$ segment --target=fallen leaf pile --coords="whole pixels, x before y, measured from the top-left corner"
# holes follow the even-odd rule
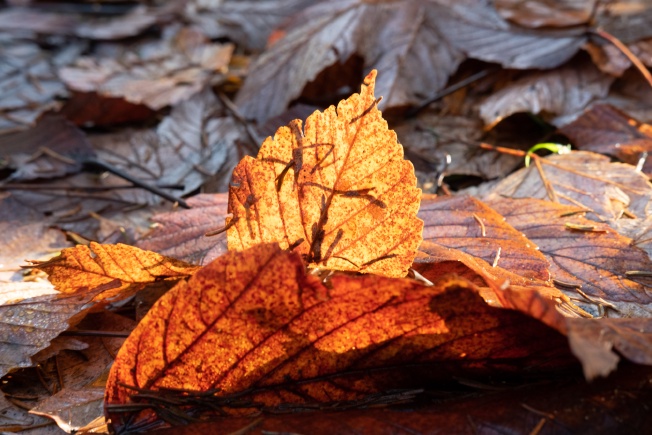
[[[647,1],[394,0],[390,1],[217,0],[69,3],[11,0],[0,6],[0,283],[0,431],[29,434],[94,433],[349,433],[513,432],[518,433],[635,433],[652,423],[646,406],[652,399],[652,189],[649,153],[652,149],[652,8]]]

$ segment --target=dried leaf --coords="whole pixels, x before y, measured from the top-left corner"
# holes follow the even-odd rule
[[[47,399],[39,403],[30,413],[46,417],[53,419],[62,430],[69,433],[74,433],[89,422],[103,413],[103,403],[104,389],[100,387],[82,390],[64,389]],[[94,417],[89,420],[90,416]]]
[[[473,0],[458,1],[452,4],[437,1],[421,2],[406,0],[391,2],[370,2],[359,0],[342,0],[335,2],[321,2],[299,13],[285,27],[286,35],[257,59],[236,101],[244,114],[260,122],[283,111],[291,101],[299,97],[305,85],[316,78],[325,68],[337,63],[343,64],[355,54],[364,57],[364,70],[376,68],[384,72],[378,83],[379,94],[386,96],[380,107],[415,105],[433,97],[437,91],[444,87],[449,77],[464,59],[465,55],[515,68],[549,68],[557,66],[572,57],[585,39],[582,33],[533,31],[511,26],[499,16],[489,2]]]
[[[181,196],[194,191],[218,172],[231,173],[239,158],[236,141],[243,136],[242,129],[235,119],[227,115],[227,111],[210,89],[205,89],[174,107],[169,116],[160,123],[156,131],[127,132],[90,137],[99,157],[103,160],[141,180],[158,186],[180,186],[181,189],[170,190],[174,195]],[[162,199],[140,189],[132,189],[116,192],[122,199],[137,203],[158,203]]]
[[[516,309],[564,333],[566,328],[560,313],[568,317],[590,317],[590,315],[570,301],[568,297],[558,289],[553,286],[551,281],[543,281],[531,278],[526,278],[499,266],[495,266],[479,258],[457,249],[447,248],[432,242],[424,241],[420,247],[420,252],[412,266],[414,270],[430,281],[435,281],[447,274],[453,273],[471,282],[479,287],[479,294],[489,304],[493,306]]]
[[[380,107],[389,107],[420,103],[444,87],[448,79],[465,57],[449,44],[438,27],[438,6],[433,3],[412,1],[384,2],[368,2],[360,0],[340,0],[315,4],[295,16],[284,28],[286,35],[255,60],[243,87],[238,94],[236,102],[244,115],[261,123],[268,118],[282,113],[290,102],[300,96],[305,85],[316,78],[321,71],[334,64],[343,64],[355,54],[364,57],[364,70],[377,69],[383,72],[377,84],[379,94],[385,96]]]
[[[652,322],[648,319],[634,318],[630,319],[568,319],[567,322],[569,342],[572,350],[576,357],[582,362],[586,378],[590,380],[599,376],[605,376],[614,371],[620,359],[619,354],[633,362],[640,364],[652,365]]]
[[[486,125],[494,125],[511,114],[522,112],[563,116],[575,115],[582,111],[591,101],[606,97],[614,78],[604,74],[600,71],[590,62],[582,62],[576,61],[551,71],[530,73],[488,97],[480,107],[480,114]]]
[[[652,317],[652,286],[648,279],[626,275],[627,270],[652,270],[652,262],[645,252],[631,245],[631,240],[621,236],[605,224],[598,223],[584,218],[580,215],[564,216],[569,213],[578,211],[577,208],[534,199],[524,199],[516,200],[503,199],[491,201],[490,205],[503,215],[512,226],[523,233],[538,246],[541,251],[550,261],[550,270],[560,289],[577,301],[578,305],[595,315],[606,315],[610,317]],[[578,231],[567,228],[569,222],[579,225],[588,225],[596,231]]]
[[[5,35],[0,36],[0,88],[3,96],[0,102],[0,133],[4,134],[15,131],[21,130],[34,124],[41,114],[60,105],[55,98],[66,96],[67,92],[64,85],[57,75],[57,68],[65,66],[74,60],[79,54],[81,46],[77,44],[68,44],[65,48],[56,50],[52,54],[40,48],[38,44]]]
[[[210,38],[226,37],[235,42],[241,47],[251,50],[263,50],[270,34],[286,20],[297,12],[314,3],[309,0],[272,0],[254,1],[232,0],[194,0],[187,2],[184,12],[186,19],[195,24]]]
[[[488,199],[502,197],[547,199],[582,208],[590,213],[589,218],[607,221],[617,228],[624,209],[638,219],[643,219],[649,214],[648,205],[652,200],[652,186],[645,176],[637,171],[630,165],[610,162],[608,157],[598,154],[581,151],[563,155],[552,155],[539,160],[541,170],[534,164],[522,169],[500,181],[483,199]]]
[[[204,265],[212,261],[227,251],[226,231],[212,237],[205,237],[206,233],[220,229],[221,223],[227,214],[228,195],[224,194],[199,194],[188,199],[191,210],[179,210],[155,215],[152,219],[156,226],[146,237],[138,241],[136,245],[142,249],[153,251],[187,262]]]
[[[50,256],[59,250],[68,246],[63,233],[57,230],[49,228],[50,220],[35,210],[23,204],[10,194],[0,193],[0,281],[21,280],[20,266],[25,264],[26,259],[37,259]]]
[[[495,5],[499,14],[504,18],[522,26],[535,28],[542,27],[564,27],[585,24],[590,20],[597,0],[553,0],[539,0],[524,2],[517,0],[496,0]]]
[[[652,126],[641,122],[631,117],[610,105],[595,105],[570,124],[561,127],[559,131],[570,139],[575,147],[594,152],[611,155],[625,162],[636,166],[645,153],[652,153]],[[646,159],[642,169],[647,175],[652,175],[652,158]]]
[[[422,113],[416,122],[405,123],[395,128],[400,142],[406,149],[406,154],[414,161],[411,155],[415,155],[429,163],[436,174],[429,174],[436,178],[438,174],[452,175],[456,174],[477,176],[487,179],[492,179],[510,172],[523,161],[519,157],[484,150],[479,147],[480,140],[483,135],[481,120],[462,116],[435,115],[431,113]]]
[[[600,28],[611,34],[624,43],[636,42],[642,39],[652,37],[652,29],[649,25],[652,20],[652,5],[646,0],[626,0],[628,1],[610,2],[599,2],[596,14],[596,27]]]
[[[84,290],[68,295],[46,294],[31,297],[28,292],[18,299],[3,303],[0,308],[0,377],[12,370],[21,367],[30,367],[33,363],[30,357],[48,346],[51,340],[80,320],[86,310],[92,305],[91,301],[97,291],[102,291],[106,285],[92,291]],[[12,284],[0,284],[0,294],[6,289],[13,293],[19,283]],[[43,291],[37,288],[37,292]]]
[[[207,85],[213,83],[225,69],[231,57],[233,46],[209,43],[204,36],[196,31],[182,28],[169,28],[162,40],[147,41],[112,56],[83,57],[78,59],[74,66],[63,68],[59,71],[60,78],[73,90],[87,92],[96,92],[112,97],[122,97],[135,104],[144,104],[155,110],[178,103],[189,98]]]
[[[491,264],[499,256],[498,264],[505,269],[523,277],[536,279],[544,282],[549,280],[548,262],[533,243],[506,222],[505,218],[475,198],[464,196],[455,196],[430,199],[423,198],[418,215],[424,222],[423,240],[460,250]]]
[[[307,119],[304,129],[299,119],[279,129],[273,139],[269,137],[263,144],[257,158],[245,157],[235,168],[229,194],[229,212],[233,213],[233,219],[227,219],[229,249],[241,250],[262,242],[278,242],[284,248],[292,247],[305,257],[310,266],[382,274],[386,276],[404,276],[412,261],[421,238],[422,221],[417,218],[420,190],[415,187],[416,181],[412,164],[403,159],[403,150],[377,108],[374,93],[376,71],[367,76],[361,94],[356,94],[323,112],[315,112]]]
[[[103,245],[91,241],[90,246],[81,245],[71,248],[64,249],[60,255],[46,262],[39,263],[34,267],[47,273],[49,279],[60,292],[67,293],[74,293],[83,288],[94,289],[111,283],[110,288],[96,296],[96,300],[102,300],[115,297],[124,298],[132,295],[149,284],[165,280],[181,280],[197,271],[197,267],[174,259],[168,258],[154,252],[144,251],[138,248],[122,244],[112,245]]]
[[[48,114],[41,117],[36,125],[28,130],[6,135],[0,136],[0,147],[3,158],[7,160],[7,166],[12,172],[7,181],[20,181],[44,178],[54,178],[78,172],[81,168],[83,159],[94,157],[95,154],[83,132],[59,115]]]
[[[374,395],[393,388],[418,388],[430,379],[441,379],[465,367],[504,370],[521,370],[523,366],[543,364],[549,368],[559,367],[566,351],[563,337],[537,322],[514,311],[491,308],[483,303],[471,284],[456,278],[440,281],[430,288],[409,280],[373,276],[332,276],[328,289],[314,276],[306,275],[299,255],[281,251],[278,246],[262,244],[243,252],[232,251],[200,270],[187,282],[182,282],[160,299],[121,348],[110,374],[107,386],[107,410],[116,431],[152,428],[159,424],[155,419],[173,415],[149,401],[155,409],[141,412],[142,398],[135,397],[140,393],[157,396],[168,391],[176,397],[198,398],[175,415],[182,419],[185,411],[194,413],[193,407],[211,402],[224,412],[236,414],[253,411],[258,407],[277,407],[285,403],[285,409],[373,399]]]

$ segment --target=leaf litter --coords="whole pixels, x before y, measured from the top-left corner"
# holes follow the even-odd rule
[[[575,152],[562,157],[533,158],[533,166],[520,172],[529,176],[538,175],[539,181],[531,180],[536,196],[550,199],[543,208],[558,207],[556,200],[570,204],[567,216],[561,216],[565,220],[549,221],[535,232],[528,227],[526,235],[531,235],[529,239],[520,234],[520,223],[512,222],[513,226],[502,221],[496,209],[490,209],[485,204],[468,198],[442,198],[437,201],[444,207],[438,210],[428,197],[421,212],[434,214],[432,217],[446,223],[446,213],[459,213],[467,231],[467,240],[445,232],[436,233],[437,226],[431,226],[431,238],[421,243],[415,262],[411,264],[416,269],[407,274],[416,278],[415,280],[403,278],[397,281],[370,275],[360,277],[319,269],[304,271],[305,265],[301,259],[294,273],[313,283],[320,292],[335,296],[339,290],[346,300],[364,301],[346,309],[356,310],[374,300],[369,290],[378,286],[374,283],[387,279],[391,288],[403,281],[410,289],[405,295],[415,295],[414,289],[427,292],[441,291],[437,305],[422,304],[416,311],[409,309],[411,315],[428,305],[429,310],[424,317],[411,317],[413,323],[415,319],[426,319],[436,313],[442,314],[452,306],[460,319],[489,309],[488,303],[496,308],[491,308],[498,319],[510,316],[504,308],[520,311],[528,317],[518,320],[520,327],[522,322],[534,322],[532,327],[541,329],[546,339],[538,339],[537,343],[526,343],[525,347],[514,345],[515,341],[531,340],[523,327],[517,328],[507,333],[505,337],[491,341],[494,354],[478,353],[478,349],[473,346],[473,340],[464,334],[462,339],[453,341],[452,344],[436,345],[435,353],[440,355],[452,346],[452,360],[433,362],[439,370],[433,373],[426,371],[427,376],[436,376],[435,383],[429,385],[427,394],[435,394],[441,397],[459,397],[459,394],[445,390],[447,384],[458,382],[459,376],[463,377],[458,384],[468,386],[475,385],[473,388],[480,388],[480,397],[488,397],[476,381],[467,379],[471,377],[487,382],[487,373],[503,374],[516,383],[524,381],[522,370],[514,371],[503,360],[493,358],[501,354],[500,345],[511,345],[512,350],[522,349],[515,361],[527,361],[528,375],[542,376],[549,380],[549,369],[569,380],[560,370],[574,367],[570,354],[571,351],[582,364],[586,378],[600,377],[614,371],[617,364],[626,364],[618,360],[621,358],[639,363],[649,364],[648,339],[646,318],[614,318],[586,319],[591,316],[575,304],[577,303],[596,315],[623,315],[608,306],[609,302],[601,296],[593,296],[601,293],[593,287],[588,293],[576,286],[573,280],[583,276],[584,268],[568,271],[567,281],[555,275],[555,256],[559,257],[559,250],[549,244],[542,233],[549,230],[573,235],[577,239],[595,243],[601,240],[611,240],[627,259],[634,259],[632,263],[638,270],[631,270],[621,263],[610,263],[608,259],[597,266],[600,273],[612,273],[620,278],[620,284],[628,289],[622,294],[628,295],[627,291],[643,296],[649,290],[649,259],[644,252],[633,247],[647,248],[646,228],[649,227],[649,184],[641,174],[636,174],[636,169],[626,164],[613,163],[592,153]],[[437,26],[427,30],[438,37],[438,48],[459,54],[455,63],[467,58],[498,62],[505,68],[548,68],[566,62],[587,42],[588,31],[592,33],[588,47],[599,47],[598,51],[591,52],[593,62],[606,72],[604,77],[589,64],[588,55],[579,55],[569,65],[574,65],[581,70],[591,67],[597,81],[605,80],[608,75],[621,75],[604,98],[604,87],[597,92],[585,92],[588,97],[573,107],[573,110],[557,112],[564,116],[554,121],[561,125],[584,108],[581,106],[590,99],[607,100],[628,112],[621,118],[623,121],[635,113],[642,121],[647,121],[645,108],[641,103],[648,91],[643,86],[639,76],[632,77],[638,71],[626,70],[628,63],[618,60],[624,57],[604,42],[596,38],[597,33],[583,23],[588,3],[574,3],[569,10],[558,9],[555,11],[558,21],[540,21],[545,14],[538,15],[534,8],[525,13],[522,10],[513,12],[509,21],[499,15],[510,7],[503,1],[497,11],[490,3],[470,1],[448,6],[442,2],[423,4],[405,2],[410,6],[400,12],[417,11]],[[110,176],[107,182],[96,175],[74,174],[78,170],[78,160],[64,153],[58,153],[74,163],[57,166],[55,155],[39,150],[42,154],[34,157],[33,166],[26,166],[16,160],[7,164],[6,160],[0,161],[0,177],[4,179],[12,172],[17,175],[26,169],[25,174],[38,175],[43,169],[54,168],[50,175],[57,179],[37,178],[33,180],[12,180],[11,198],[18,200],[24,206],[49,215],[42,228],[52,223],[89,231],[86,233],[107,241],[132,241],[142,232],[142,222],[134,218],[138,215],[146,217],[160,209],[167,213],[157,217],[158,228],[155,228],[148,238],[141,240],[146,245],[150,241],[154,250],[161,252],[168,247],[172,258],[178,255],[194,264],[208,265],[226,249],[226,236],[223,232],[217,236],[196,238],[205,233],[219,233],[221,223],[228,210],[224,209],[227,201],[225,196],[204,195],[179,202],[197,209],[170,211],[170,208],[157,207],[157,210],[150,206],[138,212],[128,210],[130,203],[153,204],[159,201],[151,196],[129,193],[137,191],[128,184]],[[379,14],[382,19],[396,4],[360,4],[355,2],[341,2],[336,4],[304,5],[300,2],[289,2],[275,5],[280,7],[265,16],[259,30],[253,27],[245,27],[237,9],[232,9],[235,19],[226,30],[215,27],[221,34],[180,28],[175,22],[191,11],[172,3],[168,11],[158,16],[154,9],[132,9],[133,14],[103,20],[107,25],[96,26],[87,35],[88,38],[121,38],[131,29],[136,37],[127,40],[109,43],[93,41],[90,46],[75,40],[69,53],[79,53],[81,47],[87,47],[86,55],[98,58],[114,58],[125,52],[120,48],[127,45],[143,50],[148,47],[156,49],[156,40],[168,38],[175,34],[182,46],[184,43],[213,46],[224,41],[209,41],[209,38],[225,36],[238,44],[238,50],[262,46],[269,35],[267,53],[287,46],[291,34],[303,25],[296,17],[312,17],[317,10],[324,13],[314,18],[331,20],[331,11],[340,7],[350,6],[354,9],[345,9],[359,14],[360,10],[367,11],[367,15]],[[234,392],[235,396],[244,394],[242,401],[230,394],[225,396],[218,392],[212,392],[220,406],[235,414],[255,410],[258,406],[249,400],[255,397],[275,400],[276,405],[281,409],[305,410],[307,408],[319,409],[334,405],[318,392],[327,391],[334,394],[343,389],[351,400],[338,403],[337,410],[348,407],[360,408],[374,404],[383,404],[383,406],[410,401],[416,406],[423,403],[425,396],[419,392],[424,387],[423,380],[427,378],[419,376],[416,382],[411,381],[417,374],[409,364],[405,367],[402,362],[389,380],[378,373],[369,373],[365,378],[355,378],[354,373],[333,373],[329,379],[314,379],[305,383],[294,384],[285,380],[272,389]],[[427,100],[431,105],[436,106],[436,113],[445,120],[450,116],[466,116],[476,119],[479,98],[491,101],[493,91],[504,87],[509,88],[507,77],[527,77],[531,72],[498,74],[473,83],[473,90],[470,93],[464,89],[432,105],[432,99],[440,98],[439,91],[454,71],[438,68],[439,65],[451,66],[451,62],[441,62],[441,58],[430,76],[438,77],[435,81],[414,79],[420,71],[410,64],[409,56],[420,53],[423,60],[433,61],[432,53],[418,49],[420,44],[402,46],[401,38],[392,36],[398,28],[388,25],[379,39],[399,41],[398,51],[384,49],[387,54],[388,67],[383,66],[378,87],[385,98],[376,100],[372,94],[374,105],[379,104],[394,109],[390,114],[399,121],[406,118],[399,106],[420,105]],[[474,171],[475,174],[487,178],[506,175],[519,162],[518,157],[525,154],[518,149],[526,149],[536,143],[525,143],[522,136],[513,141],[495,134],[498,130],[480,132],[480,125],[475,120],[468,138],[463,133],[448,134],[448,123],[434,123],[435,130],[444,135],[440,154],[431,154],[431,144],[440,145],[437,137],[428,139],[417,148],[417,152],[410,152],[405,155],[421,159],[419,180],[432,180],[434,189],[445,192],[459,188],[457,183],[465,178],[456,178],[455,171]],[[188,189],[183,191],[188,195],[212,192],[212,189],[227,189],[228,173],[238,159],[244,155],[253,153],[259,141],[252,126],[246,124],[243,116],[250,116],[250,113],[239,113],[241,108],[229,104],[229,97],[236,95],[236,99],[244,93],[239,90],[244,75],[248,81],[261,72],[258,68],[245,73],[249,52],[229,58],[233,67],[232,73],[223,74],[228,71],[224,66],[221,70],[204,70],[207,75],[200,74],[198,82],[177,83],[179,88],[189,88],[189,95],[180,98],[187,102],[191,93],[200,99],[209,96],[204,107],[217,107],[213,93],[204,93],[197,83],[207,83],[216,87],[216,94],[229,112],[226,116],[233,127],[247,132],[244,141],[241,133],[234,132],[225,142],[227,154],[225,155],[211,148],[203,159],[209,159],[217,153],[219,162],[216,162],[213,170],[203,171],[204,167],[193,160],[192,168],[185,171],[191,182],[181,187],[179,182],[175,185],[166,179],[165,184],[161,180],[168,170],[155,171],[159,167],[146,167],[152,174],[157,174],[150,182],[173,190]],[[69,361],[64,357],[74,356],[75,352],[84,352],[84,341],[60,336],[56,342],[30,357],[32,365],[38,363],[38,368],[8,369],[12,371],[4,380],[3,389],[11,402],[2,401],[2,429],[13,422],[17,427],[26,427],[46,420],[17,411],[17,407],[9,405],[37,390],[31,387],[19,389],[20,379],[27,380],[26,387],[37,374],[46,375],[45,382],[33,397],[39,397],[31,403],[45,406],[36,409],[45,409],[56,421],[57,415],[69,415],[83,408],[94,407],[94,411],[84,417],[84,421],[74,422],[75,429],[96,416],[99,402],[90,397],[88,401],[82,397],[82,390],[75,390],[79,392],[80,407],[57,404],[57,399],[72,390],[64,388],[59,396],[55,394],[49,404],[41,400],[60,386],[56,380],[57,361]],[[285,99],[294,85],[307,101],[337,101],[349,93],[352,85],[358,82],[358,75],[367,72],[378,57],[373,54],[382,46],[369,38],[358,45],[352,45],[322,58],[330,62],[337,58],[343,65],[326,68],[316,62],[313,66],[316,78],[311,84],[298,76],[289,84],[293,85],[278,89],[279,107],[286,108],[291,101]],[[144,162],[152,161],[147,159],[157,155],[158,143],[178,140],[194,147],[196,143],[202,147],[213,129],[196,126],[205,122],[202,112],[205,109],[178,112],[179,103],[169,102],[175,112],[177,124],[168,120],[160,124],[158,131],[141,129],[143,137],[140,132],[115,143],[131,144],[120,150],[111,148],[109,140],[101,147],[102,158],[110,157],[123,171],[130,171],[136,177],[143,177],[144,173],[134,169]],[[75,91],[67,109],[59,113],[69,117],[85,130],[72,134],[109,137],[107,133],[113,133],[118,123],[133,119],[135,123],[145,121],[151,125],[159,119],[167,119],[167,109],[157,110],[142,105],[145,100],[132,104],[124,100],[130,96],[110,96],[106,89],[98,89],[98,92],[85,94]],[[138,290],[135,295],[117,304],[113,297],[109,305],[106,302],[94,306],[99,311],[113,310],[129,313],[132,319],[140,319],[153,303],[156,310],[158,306],[154,301],[177,282],[181,282],[179,286],[190,286],[186,281],[187,277],[166,278],[165,275],[144,280],[147,282],[127,284],[125,281],[113,280],[93,289],[82,289],[84,280],[79,280],[70,290],[85,293],[91,291],[88,297],[101,299],[104,291],[117,289],[125,284],[133,290]],[[636,1],[624,8],[622,2],[598,3],[596,8],[596,19],[608,27],[608,30],[624,41],[632,52],[639,56],[646,63],[645,40],[636,41],[645,37],[647,29],[641,23],[647,15],[646,4]],[[157,398],[162,400],[179,400],[179,393],[184,401],[181,407],[162,408],[148,397],[149,391],[129,391],[130,399],[138,403],[119,404],[112,412],[135,410],[134,405],[141,408],[150,406],[167,423],[178,423],[185,418],[186,413],[200,415],[206,400],[199,400],[195,389],[177,393],[164,389],[156,389]],[[297,168],[295,155],[283,156],[283,161],[273,163],[275,176],[272,185],[276,194],[276,189],[291,186],[293,189],[305,180],[294,177],[301,168]],[[10,40],[34,42],[45,58],[70,42],[69,32],[56,35],[37,34],[28,30],[20,38]],[[527,409],[519,405],[520,410],[537,416],[536,421],[530,418],[522,431],[538,432],[547,426],[546,421],[553,415],[560,420],[562,417],[542,402],[527,403]],[[533,277],[530,268],[522,267],[513,256],[527,247],[523,259],[541,258],[541,253],[547,256],[550,265],[536,271],[551,270],[554,281],[537,272]],[[261,309],[256,300],[252,302],[253,310],[248,310],[235,320],[252,319],[254,324],[274,330],[278,323]],[[363,329],[363,333],[353,334],[338,342],[348,346],[375,334],[385,334],[393,328],[380,331],[372,326],[381,323],[374,321],[374,324]],[[392,339],[389,344],[370,353],[368,358],[358,359],[361,365],[383,364],[382,359],[376,360],[376,355],[388,355],[388,350],[395,349],[394,343],[403,341]],[[482,68],[492,68],[474,60],[467,60],[455,76],[462,80]],[[189,2],[189,6],[219,10],[220,16],[226,18],[230,2]],[[317,357],[327,357],[327,361],[346,361],[349,355],[359,355],[361,350],[357,348],[336,354],[334,360],[328,354],[318,353]],[[143,259],[157,258],[154,254],[137,251],[135,256],[125,255],[119,259],[134,265]],[[89,181],[94,177],[91,186],[113,189],[122,184],[119,196],[112,193],[108,195],[88,190]],[[59,184],[59,196],[35,194],[37,188]],[[546,90],[530,99],[525,111],[546,102]],[[370,420],[369,410],[355,409],[356,418],[366,419],[372,427],[378,428],[381,422]],[[629,413],[617,412],[620,430],[626,425],[623,421],[632,421],[638,411]],[[408,356],[431,338],[419,336],[418,345],[409,338]],[[606,400],[617,400],[605,387],[607,384],[593,384]],[[527,119],[523,116],[509,116],[509,119],[501,123],[501,129],[508,125],[525,124],[519,120]],[[307,113],[289,117],[265,128],[274,133],[276,126],[295,118],[306,119]],[[358,225],[349,225],[341,231],[340,241],[348,235],[356,235]],[[66,298],[54,293],[51,286],[43,286],[44,298]],[[100,110],[89,110],[80,117],[79,109],[83,104],[97,104]],[[448,155],[457,157],[460,168],[445,167]],[[501,335],[494,330],[484,330],[479,336],[483,340]],[[581,247],[573,247],[582,253],[580,260],[588,264],[594,260]],[[256,433],[270,417],[264,416],[258,423],[254,419],[251,428]],[[124,253],[124,245],[105,245],[107,250],[115,253]],[[550,337],[557,337],[554,346],[558,351],[553,358],[546,358],[546,352],[552,352]],[[509,154],[500,154],[495,152],[498,149],[510,154],[501,170],[498,165],[490,166]],[[270,33],[273,21],[279,23],[286,15],[289,20],[276,31]],[[494,258],[478,249],[476,245],[497,249]],[[193,265],[186,265],[186,276],[204,271]],[[400,52],[409,54],[405,61],[392,61],[390,57]],[[388,103],[396,101],[395,96],[406,95],[410,102],[395,105]],[[543,7],[543,10],[550,5],[543,0],[526,5],[530,8]],[[612,378],[621,380],[623,383],[628,382],[623,370],[616,371]],[[321,324],[320,322],[335,314],[328,313],[309,325],[313,329]],[[379,313],[387,313],[393,302],[368,315],[372,318]],[[436,285],[430,287],[420,287],[426,282],[417,272],[421,272]],[[75,192],[65,191],[62,186],[88,186]],[[462,150],[472,151],[474,146],[483,151],[478,156],[463,153]],[[518,394],[508,388],[510,395],[525,401],[522,388]],[[620,303],[627,298],[613,291],[610,296]],[[295,368],[289,362],[286,369],[289,376],[302,376],[301,373],[289,372]],[[18,128],[29,128],[36,121],[36,118],[18,125]],[[628,301],[621,309],[632,308],[636,310],[642,307]],[[587,211],[588,220],[574,212],[591,208],[594,212]],[[139,149],[145,143],[154,145],[148,151],[140,154]],[[24,149],[17,149],[21,159],[32,157]],[[422,36],[428,35],[423,26],[412,26]],[[52,136],[50,148],[58,149],[60,142]],[[311,228],[307,234],[320,236],[317,225]],[[235,382],[247,382],[234,374],[226,375]],[[484,139],[496,145],[494,148],[475,142]],[[83,241],[76,233],[66,233],[71,240]],[[311,421],[319,422],[326,413],[316,413]],[[111,280],[112,274],[105,270],[97,275]],[[526,189],[516,189],[513,192],[527,198]],[[65,417],[59,418],[58,423],[70,430]],[[70,321],[75,323],[87,313],[84,310]],[[633,391],[644,399],[645,392],[636,386]],[[316,251],[304,252],[304,261],[315,255]],[[72,275],[84,276],[84,271],[70,269]],[[436,421],[431,412],[424,421],[431,421],[429,427]],[[39,280],[37,272],[32,271],[27,278]],[[371,194],[371,191],[357,189],[356,195]],[[582,384],[576,384],[581,394],[588,394]],[[416,408],[405,414],[412,417],[419,415]],[[172,173],[181,174],[180,168],[170,165]],[[273,236],[269,241],[284,242],[282,233],[275,234],[281,240],[274,240]],[[274,109],[263,113],[263,118],[272,117]],[[294,17],[289,16],[291,10],[304,10]],[[438,244],[438,239],[452,243],[449,247]],[[389,92],[383,88],[383,80],[391,84]],[[447,326],[460,326],[459,320],[448,322]],[[390,384],[395,385],[403,390],[388,391]],[[303,150],[298,166],[303,167],[303,154],[311,155]],[[536,388],[544,393],[550,387],[540,385]],[[505,188],[505,181],[492,183],[495,186]],[[592,283],[597,284],[612,285],[614,280]],[[89,424],[102,424],[102,418],[96,418]],[[161,102],[174,100],[164,93]],[[540,133],[545,133],[546,125],[535,128]],[[201,373],[207,373],[204,367],[192,367]],[[576,413],[590,412],[579,407],[574,408]],[[311,37],[301,40],[312,44],[316,41]],[[60,102],[54,99],[51,107],[60,107]],[[479,191],[488,191],[489,184],[482,185]],[[320,212],[324,209],[322,202],[315,203]],[[123,23],[137,23],[128,30]],[[447,206],[460,201],[461,208]],[[479,237],[472,237],[471,232],[480,230]],[[457,278],[443,274],[454,272],[460,276]],[[162,423],[155,419],[149,420],[154,426]],[[543,142],[550,142],[550,137],[540,136]],[[331,47],[333,43],[324,40],[324,47]],[[124,12],[129,9],[121,5],[116,8]],[[78,196],[76,200],[70,201],[70,193]],[[188,15],[182,21],[197,20]],[[67,89],[58,94],[64,96],[71,91]],[[100,140],[93,149],[96,152],[100,148]],[[404,277],[406,269],[395,273]],[[532,346],[542,346],[543,354]],[[85,24],[93,25],[96,21],[86,20]],[[316,90],[327,84],[321,94]],[[491,201],[500,201],[496,193]],[[481,355],[471,363],[472,355]],[[455,240],[465,242],[462,245],[455,245]],[[234,308],[241,306],[239,301],[233,303]],[[431,15],[435,10],[436,20],[432,21]],[[388,16],[388,18],[401,18],[403,15]],[[346,33],[334,33],[336,36],[346,36]],[[553,107],[553,111],[561,109],[545,104],[547,108]],[[549,113],[543,113],[543,119],[548,119]],[[25,283],[20,283],[21,289],[27,289]],[[547,329],[534,318],[553,329]],[[60,430],[54,427],[48,429],[49,432]],[[146,54],[141,50],[135,58]],[[511,146],[517,149],[505,150],[504,147]],[[266,370],[266,367],[256,367],[255,370]],[[545,410],[535,409],[538,403]],[[543,357],[546,363],[542,364],[538,358]],[[353,53],[339,58],[341,53]],[[363,118],[370,113],[365,108]],[[101,255],[89,262],[101,260]],[[13,284],[1,284],[4,289]],[[374,32],[366,32],[367,35],[378,35]],[[599,251],[606,247],[597,244]],[[536,190],[542,186],[544,194]],[[93,245],[94,250],[98,250],[100,245]],[[66,333],[77,333],[77,328]],[[31,103],[29,105],[31,111],[33,107],[39,108]],[[619,235],[604,222],[622,234]],[[88,281],[93,286],[97,284],[93,280]],[[587,304],[587,295],[593,301]],[[141,417],[146,417],[147,412],[140,413]],[[163,126],[171,127],[166,133]],[[113,207],[121,204],[120,211]],[[353,26],[355,32],[362,27]],[[609,66],[609,62],[616,62],[615,66]],[[428,85],[422,89],[415,85]],[[328,301],[320,301],[319,304],[328,304]],[[160,42],[160,47],[170,42]],[[224,110],[217,116],[223,118]],[[354,283],[364,283],[357,288]],[[351,293],[349,286],[357,289]],[[257,289],[252,294],[261,295]],[[301,396],[306,390],[311,394]],[[532,25],[535,30],[524,28]],[[166,259],[156,260],[165,264]],[[295,343],[302,343],[300,336]],[[493,237],[496,231],[501,237]],[[432,406],[424,405],[432,412]],[[222,420],[224,423],[238,420]],[[268,81],[271,86],[275,77]],[[407,77],[408,83],[400,81]],[[348,328],[343,328],[341,333],[348,331]],[[182,89],[173,89],[172,94]],[[516,175],[510,176],[513,183]],[[274,374],[270,374],[267,379],[272,379]],[[338,335],[336,331],[328,337]],[[438,22],[447,19],[452,22]],[[446,33],[443,39],[438,35]],[[330,93],[337,92],[337,98]],[[268,108],[273,106],[267,100]],[[631,15],[631,10],[639,11]],[[128,20],[133,15],[135,21]],[[382,22],[380,18],[372,22]],[[327,224],[331,216],[328,212]],[[348,385],[356,385],[352,390]],[[529,118],[536,121],[542,118]],[[458,145],[467,142],[465,147]],[[336,247],[339,242],[330,244]],[[287,246],[295,249],[300,246]],[[100,5],[98,11],[106,6]],[[542,251],[537,253],[536,246]],[[306,25],[313,21],[304,21]],[[519,40],[519,44],[510,45]],[[349,306],[345,302],[341,307]],[[584,9],[578,13],[577,8]],[[600,60],[599,55],[606,56]],[[330,274],[324,282],[322,279]],[[162,303],[167,296],[159,301]],[[75,364],[68,365],[71,369]],[[484,151],[490,148],[494,151]],[[522,363],[516,364],[522,368]],[[290,422],[289,416],[285,421]],[[173,178],[182,179],[183,176]],[[460,248],[472,253],[464,252]],[[283,255],[297,255],[297,253]]]

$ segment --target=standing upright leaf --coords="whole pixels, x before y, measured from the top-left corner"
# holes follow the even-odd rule
[[[337,110],[332,106],[322,113],[316,112],[309,116],[303,129],[300,120],[292,121],[288,126],[279,128],[274,138],[269,137],[263,144],[257,158],[245,157],[235,168],[229,194],[229,210],[234,216],[226,222],[230,227],[227,234],[229,248],[241,250],[262,242],[278,242],[282,248],[295,248],[313,268],[318,266],[341,270],[350,270],[394,276],[404,276],[412,262],[421,239],[423,223],[417,216],[420,199],[412,164],[403,159],[403,150],[378,109],[374,93],[376,72],[372,71],[367,77],[361,93],[339,102]]]

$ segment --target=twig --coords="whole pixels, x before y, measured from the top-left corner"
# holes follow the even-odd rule
[[[407,117],[413,117],[434,102],[439,100],[473,83],[498,71],[498,66],[493,68],[488,68],[477,73],[441,90],[434,96],[425,102],[415,108],[408,110],[406,114]]]
[[[172,202],[178,204],[183,208],[190,209],[190,206],[182,199],[170,194],[155,186],[147,184],[125,172],[107,163],[94,159],[88,159],[81,162],[88,169],[98,169],[109,172],[132,183],[133,184]]]

